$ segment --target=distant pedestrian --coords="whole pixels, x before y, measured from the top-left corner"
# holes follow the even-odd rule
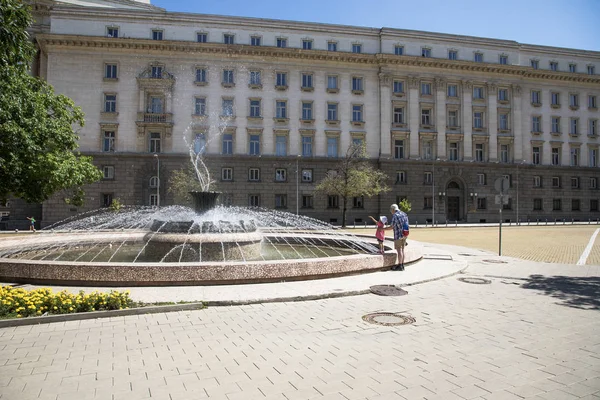
[[[392,267],[392,270],[397,270],[404,271],[404,248],[409,230],[409,221],[408,216],[404,212],[400,210],[397,204],[391,204],[390,211],[393,215],[391,221],[390,226],[384,229],[388,230],[392,229],[394,233],[394,246],[397,252],[398,259],[397,264]]]
[[[34,217],[27,217],[27,218],[30,222],[30,231],[36,232],[35,225],[36,220],[35,219]]]
[[[381,254],[384,254],[385,226],[387,223],[387,217],[385,216],[380,216],[379,221],[375,220],[375,218],[371,216],[368,216],[376,223],[377,229],[375,235],[379,245],[379,250]]]

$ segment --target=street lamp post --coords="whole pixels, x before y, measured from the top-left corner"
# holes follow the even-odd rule
[[[161,207],[160,206],[160,160],[158,154],[155,153],[154,156],[157,162],[157,183],[156,187],[157,203],[157,208]]]
[[[517,226],[520,225],[519,216],[519,165],[526,162],[527,161],[523,160],[518,163],[517,164],[517,184],[516,203],[516,208],[517,208],[516,212]]]
[[[435,227],[435,160],[434,158],[432,165],[432,215],[432,227]]]
[[[296,214],[299,215],[299,161],[300,155],[298,155],[296,159]]]

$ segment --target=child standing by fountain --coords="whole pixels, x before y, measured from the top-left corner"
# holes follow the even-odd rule
[[[379,246],[379,250],[382,255],[384,252],[384,248],[385,232],[384,228],[386,223],[387,223],[387,217],[385,216],[380,216],[379,222],[373,218],[375,217],[369,216],[376,224],[377,228],[375,236],[376,236]]]

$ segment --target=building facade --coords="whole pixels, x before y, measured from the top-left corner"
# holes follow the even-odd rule
[[[370,215],[386,214],[390,204],[406,197],[412,204],[411,221],[437,221],[494,222],[501,218],[514,221],[599,219],[600,144],[599,140],[600,52],[528,45],[510,41],[384,28],[372,28],[168,12],[142,2],[97,0],[86,2],[35,2],[35,38],[40,50],[34,71],[85,110],[86,125],[80,130],[80,151],[92,156],[106,178],[86,188],[86,205],[82,208],[69,207],[61,194],[42,204],[45,225],[88,210],[109,205],[113,198],[132,205],[174,204],[167,182],[172,171],[189,165],[190,151],[203,153],[225,204],[277,208],[340,224],[341,198],[313,193],[316,185],[339,161],[351,143],[365,143],[370,162],[388,174],[391,191],[372,198],[354,198],[348,205],[348,223],[364,223]],[[508,203],[497,205],[496,179],[506,177],[510,182]]]

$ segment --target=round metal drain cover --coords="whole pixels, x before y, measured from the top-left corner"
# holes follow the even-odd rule
[[[366,322],[379,325],[387,326],[408,325],[417,321],[412,316],[399,314],[395,313],[379,312],[380,313],[374,313],[368,314],[363,316],[362,319]]]
[[[481,278],[467,277],[463,277],[465,278],[458,278],[458,280],[465,283],[474,284],[491,284],[491,280],[489,280]]]
[[[370,291],[374,294],[385,296],[402,296],[407,294],[408,292],[394,285],[376,285],[370,287]]]
[[[506,261],[491,259],[486,259],[481,261],[488,263],[504,264],[508,263]]]

